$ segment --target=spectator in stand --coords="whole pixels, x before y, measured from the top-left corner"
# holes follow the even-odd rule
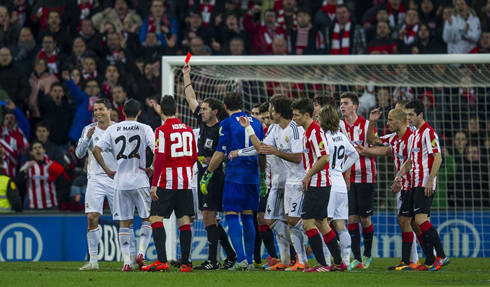
[[[351,15],[346,5],[341,4],[336,7],[336,20],[327,31],[328,35],[326,37],[330,54],[339,55],[358,54],[362,54],[366,46],[366,39],[364,31],[360,25],[356,25],[355,20],[351,19]]]
[[[48,71],[47,62],[45,59],[37,58],[34,64],[34,70],[29,80],[29,83],[31,87],[31,91],[30,95],[28,99],[28,108],[30,112],[30,123],[34,127],[41,117],[41,115],[38,104],[38,95],[40,91],[50,91],[52,84],[59,82],[58,78]]]
[[[137,25],[131,17],[127,17],[124,19],[123,26],[123,30],[121,33],[124,38],[125,42],[126,40],[128,50],[130,51],[133,56],[137,55],[139,50],[141,46],[139,39],[139,35],[137,33],[139,32],[140,26]]]
[[[325,0],[327,1],[322,1],[322,7],[316,13],[314,19],[314,27],[315,27],[321,31],[324,31],[333,25],[336,15],[336,8],[340,1],[338,0]]]
[[[45,150],[42,143],[38,141],[34,141],[32,144],[32,149],[31,154],[33,159],[27,162],[21,167],[18,182],[23,181],[27,183],[27,191],[29,202],[29,209],[34,210],[54,210],[58,209],[58,202],[55,182],[64,172],[64,167],[60,164],[45,155]]]
[[[239,37],[236,37],[231,39],[229,45],[230,55],[235,56],[240,56],[245,55],[245,43],[243,39]]]
[[[106,69],[105,74],[105,78],[102,84],[102,94],[101,92],[102,97],[109,98],[107,99],[112,100],[113,88],[117,85],[119,84],[120,76],[118,69],[115,65],[109,65]]]
[[[456,54],[473,53],[477,52],[477,44],[481,35],[481,28],[480,21],[473,11],[471,11],[464,0],[455,0],[455,13],[445,21],[444,25],[443,36],[444,42],[447,43],[447,49],[449,54]]]
[[[283,38],[276,38],[273,40],[272,47],[272,55],[287,55],[288,46],[286,40]]]
[[[37,123],[35,131],[36,140],[42,143],[43,147],[45,150],[45,154],[51,159],[63,165],[64,163],[64,156],[59,146],[48,139],[50,134],[50,123],[42,121]],[[28,148],[28,152],[26,154],[26,161],[33,159],[31,154],[32,150],[32,145]]]
[[[81,37],[76,37],[72,45],[72,54],[65,59],[63,65],[63,70],[65,70],[69,68],[70,67],[75,67],[79,69],[83,69],[83,61],[84,61],[86,57],[94,57],[96,56],[94,52],[93,51],[88,49],[85,40]]]
[[[16,13],[17,21],[21,27],[29,26],[33,26],[30,20],[30,16],[32,11],[32,8],[28,0],[13,0],[14,9]]]
[[[0,48],[6,47],[10,48],[16,44],[19,38],[20,32],[22,26],[16,21],[12,22],[12,15],[13,11],[9,11],[6,6],[0,6]]]
[[[64,53],[69,51],[69,44],[71,36],[70,36],[69,32],[65,27],[61,25],[61,17],[58,11],[53,10],[49,12],[48,17],[48,28],[44,31],[39,33],[37,40],[38,44],[42,44],[45,36],[49,35],[53,37],[57,43],[57,47]]]
[[[97,69],[97,65],[95,59],[91,57],[86,57],[83,61],[81,75],[82,73],[83,80],[95,79],[95,80],[99,81],[99,75]]]
[[[67,7],[73,0],[37,0],[33,7],[31,17],[31,21],[39,27],[39,31],[43,31],[47,29],[49,25],[48,20],[50,10],[51,11],[56,11],[61,15]]]
[[[57,43],[52,35],[44,35],[42,43],[42,49],[39,51],[38,58],[46,60],[50,72],[57,77],[59,76],[59,71],[61,70],[61,66],[64,61],[65,57],[61,52],[59,48],[57,48]]]
[[[239,20],[238,16],[235,14],[227,14],[225,18],[224,25],[217,26],[216,39],[220,44],[224,52],[225,51],[231,50],[229,43],[231,44],[231,40],[238,37],[241,38],[243,43],[245,44],[245,40],[248,40],[248,37],[246,33],[240,29]],[[249,49],[248,45],[246,48]]]
[[[126,43],[123,36],[115,32],[109,32],[107,35],[107,45],[101,49],[100,48],[98,53],[102,60],[102,69],[105,70],[108,65],[116,65],[121,72],[126,71],[124,72],[131,73],[136,67],[130,51],[126,47]]]
[[[138,121],[139,121],[146,124],[151,126],[154,130],[160,126],[161,126],[161,122],[162,120],[160,116],[160,115],[155,112],[150,100],[151,99],[155,100],[157,98],[152,98],[148,97],[145,101],[145,105],[143,106],[141,115],[138,117]]]
[[[403,2],[402,0],[388,0],[386,3],[380,6],[381,9],[386,9],[388,12],[388,23],[391,30],[395,32],[395,31],[398,32],[405,22],[405,18],[407,10],[407,8]],[[398,38],[398,33],[395,33],[397,34],[392,36],[396,39]]]
[[[481,149],[476,145],[470,145],[465,149],[464,160],[462,167],[458,169],[456,176],[456,198],[455,203],[457,207],[479,208],[483,206],[485,207],[489,206],[488,181],[488,165],[482,164],[481,157]]]
[[[144,61],[154,63],[160,60],[163,55],[166,54],[172,55],[172,49],[168,48],[167,49],[158,42],[157,36],[155,32],[148,32],[146,35],[146,39],[141,48],[139,49],[138,54],[143,57]]]
[[[80,90],[73,80],[71,79],[68,71],[63,71],[62,77],[65,83],[69,90],[74,102],[75,102],[76,108],[75,116],[69,133],[70,140],[75,144],[81,136],[84,127],[92,122],[93,122],[93,111],[94,105],[96,100],[100,98],[100,88],[98,83],[96,80],[92,79],[87,80],[86,87],[84,91]]]
[[[80,31],[82,20],[89,19],[102,8],[98,0],[79,0],[77,1],[73,1],[70,5],[66,10],[63,16],[63,23],[68,24],[70,33],[73,35]]]
[[[140,43],[143,44],[146,40],[146,36],[148,32],[154,32],[157,36],[158,40],[163,47],[167,47],[171,48],[175,47],[178,40],[179,27],[177,22],[167,11],[164,1],[160,0],[152,0],[149,18],[145,19],[141,27],[139,35],[140,39]]]
[[[141,103],[141,107],[145,105],[147,98],[151,98],[154,97],[159,98],[160,92],[161,91],[160,86],[161,81],[155,75],[155,71],[154,66],[150,63],[145,63],[143,68],[144,72],[144,77],[141,77],[137,83],[136,92],[136,99]]]
[[[424,23],[427,27],[430,33],[431,38],[439,40],[442,35],[438,35],[438,27],[443,27],[442,19],[437,14],[439,13],[438,10],[440,11],[441,7],[438,3],[437,5],[434,0],[422,0],[419,6],[418,12],[420,21],[420,23]]]
[[[490,32],[483,32],[480,40],[480,44],[479,53],[490,53]]]
[[[403,44],[408,45],[414,44],[415,42],[416,35],[418,31],[419,27],[419,16],[417,10],[413,9],[409,9],[406,14],[403,26],[401,28],[398,33],[398,38]]]
[[[400,41],[398,45],[398,49],[400,54],[442,54],[446,53],[446,46],[440,43],[436,38],[432,38],[428,26],[425,24],[420,24],[418,30],[417,35],[416,42],[408,45]]]
[[[387,22],[381,22],[383,21],[377,23],[376,38],[368,44],[367,51],[368,54],[397,54],[397,44],[396,40],[392,39],[390,35],[391,33],[390,28]]]
[[[375,108],[376,104],[376,99],[374,95],[374,82],[370,80],[367,85],[362,84],[367,82],[364,76],[358,75],[360,76],[356,76],[355,81],[357,84],[352,87],[352,91],[358,95],[359,103],[357,111],[358,115],[360,115],[364,118],[369,118],[369,114],[371,110]]]
[[[224,0],[194,0],[194,5],[191,10],[199,11],[202,16],[203,25],[207,27],[211,27],[218,26],[222,20],[222,18],[224,11]]]
[[[490,32],[490,1],[486,1],[488,2],[484,5],[479,7],[472,6],[475,8],[476,12],[477,15],[480,21],[482,31],[485,32]]]
[[[51,85],[50,90],[45,89],[40,91],[38,95],[38,105],[42,120],[52,127],[49,136],[49,140],[61,147],[66,147],[69,141],[69,134],[73,120],[75,110],[69,102],[62,85],[59,83],[55,83]]]
[[[70,73],[71,78],[72,78],[79,88],[83,85],[84,85],[84,80],[81,76],[81,72],[78,68],[74,67],[71,67],[69,71]]]
[[[387,126],[387,117],[389,113],[393,107],[391,101],[391,93],[390,89],[386,87],[383,87],[378,89],[376,92],[376,105],[380,110],[381,114],[379,119],[376,123],[376,129],[380,135],[384,135],[390,132]]]
[[[468,144],[467,134],[463,131],[459,131],[454,134],[453,141],[453,146],[450,152],[458,166],[459,168],[462,164],[464,159],[464,153],[466,148]]]
[[[303,55],[322,54],[326,54],[326,50],[325,37],[321,32],[314,28],[311,22],[311,13],[308,9],[300,8],[297,12],[297,28],[291,31],[290,36],[290,46],[292,50],[291,53],[294,55]]]
[[[31,91],[31,89],[28,82],[28,78],[24,76],[24,72],[20,69],[14,66],[12,60],[11,52],[9,48],[2,48],[0,51],[0,87],[7,92],[8,96],[15,104],[21,110],[25,110],[25,101],[28,97]]]
[[[376,23],[381,22],[379,21],[388,22],[389,20],[389,15],[387,10],[385,9],[379,9],[376,13],[376,21],[374,25],[373,25],[368,21],[364,22],[364,26],[363,27],[365,30],[366,39],[367,43],[371,42],[376,36],[376,32],[377,26],[376,28]]]
[[[124,105],[128,99],[126,90],[125,90],[123,86],[119,85],[116,85],[113,89],[113,96],[112,101],[113,109],[117,109],[119,112],[121,116],[119,117],[120,121],[124,121],[125,120],[125,116],[122,112],[124,107]]]
[[[138,27],[141,26],[142,20],[140,16],[135,11],[130,9],[126,0],[116,0],[114,4],[114,8],[107,8],[103,11],[95,14],[92,18],[93,23],[96,29],[100,30],[103,24],[107,23],[111,23],[115,28],[115,32],[120,33],[123,31],[123,27],[124,19],[128,17],[132,18],[134,22]]]
[[[4,169],[0,169],[0,213],[9,213],[13,211],[18,212],[22,212],[22,200],[15,184],[11,177],[8,175]],[[6,155],[6,151],[0,143],[0,166],[5,166],[4,158]]]
[[[486,135],[484,125],[482,125],[482,121],[480,119],[477,115],[472,115],[469,119],[466,131],[470,145],[472,145],[483,146]]]
[[[182,37],[180,37],[182,46],[183,46],[184,50],[188,48],[191,40],[196,37],[200,37],[203,40],[204,44],[211,45],[213,41],[214,30],[211,28],[204,25],[203,24],[202,18],[201,14],[200,9],[192,9],[189,14],[189,24],[182,34]]]
[[[192,38],[189,43],[189,51],[194,55],[199,55],[200,51],[200,49],[204,46],[204,42],[201,37],[195,36],[197,37]]]
[[[261,12],[262,6],[256,5],[243,16],[243,26],[250,37],[252,42],[251,55],[263,55],[272,53],[272,44],[274,39],[279,38],[285,38],[286,36],[285,32],[281,26],[277,22],[277,18],[275,12],[271,9],[264,11],[264,22],[262,23],[254,18]]]
[[[435,104],[435,99],[433,93],[429,90],[423,92],[419,95],[418,99],[422,101],[424,105],[425,110],[424,113],[424,117],[426,121],[430,123],[431,127],[435,128],[434,129],[434,130],[442,132],[442,117],[441,119],[442,112]]]
[[[293,29],[294,30],[298,28],[297,16],[298,9],[297,8],[297,0],[275,0],[273,9],[276,13],[277,17],[277,22],[283,29],[287,33],[288,37]]]
[[[81,28],[79,32],[78,31],[78,36],[82,37],[85,41],[88,48],[89,49],[94,50],[99,47],[101,46],[102,39],[102,35],[97,32],[94,28],[92,21],[89,19],[83,19],[81,23]]]
[[[21,29],[19,40],[17,45],[12,47],[12,56],[14,60],[14,65],[24,71],[24,75],[28,77],[32,71],[32,64],[37,56],[38,52],[36,48],[36,42],[34,39],[31,29],[27,27]]]
[[[120,112],[118,110],[112,109],[111,114],[111,121],[114,121],[116,123],[120,122]]]

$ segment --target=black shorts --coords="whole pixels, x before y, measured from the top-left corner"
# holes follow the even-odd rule
[[[399,214],[401,216],[410,218],[413,217],[413,193],[409,190],[401,190],[400,192],[401,202],[402,202],[400,207]]]
[[[411,191],[413,194],[413,215],[420,214],[425,214],[430,215],[430,207],[432,203],[434,197],[434,193],[430,197],[425,196],[425,187],[416,187],[411,189]]]
[[[210,180],[207,188],[208,194],[206,195],[202,194],[201,189],[200,181],[202,177],[202,174],[198,179],[198,196],[199,204],[198,206],[200,210],[213,211],[222,211],[223,191],[224,181],[224,175],[221,165],[213,174]]]
[[[350,191],[348,192],[349,210],[349,215],[357,215],[363,217],[373,216],[374,206],[375,183],[350,183]]]
[[[180,218],[184,216],[194,216],[193,194],[191,189],[183,189],[177,190],[169,189],[165,189],[158,187],[158,188],[156,193],[160,200],[156,201],[152,201],[151,206],[150,212],[150,216],[160,216],[166,218],[170,218],[172,212],[175,212],[176,217]]]
[[[269,193],[267,193],[266,196],[263,197],[259,199],[259,204],[258,213],[265,213],[266,211],[267,203],[269,195]]]
[[[304,194],[303,205],[302,209],[301,218],[306,220],[311,219],[320,220],[320,221],[328,217],[328,206],[330,195],[331,186],[325,187],[312,187],[310,186]]]

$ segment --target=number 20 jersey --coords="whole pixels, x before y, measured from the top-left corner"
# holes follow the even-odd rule
[[[160,174],[153,175],[158,177],[158,186],[164,189],[190,189],[193,175],[193,166],[197,159],[197,148],[193,130],[176,118],[170,118],[165,121],[163,125],[157,128],[155,132],[155,155],[164,153],[164,161],[163,168]],[[155,178],[153,182],[155,184]]]
[[[111,148],[117,162],[117,168],[114,180],[114,189],[121,190],[134,190],[151,186],[147,174],[138,167],[146,167],[146,148],[150,147],[153,152],[154,136],[153,131],[150,126],[134,121],[124,121],[110,126],[96,145],[103,150]]]

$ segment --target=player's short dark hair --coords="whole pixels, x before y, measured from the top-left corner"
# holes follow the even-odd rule
[[[415,113],[417,116],[421,114],[419,113],[424,113],[425,108],[424,107],[423,102],[420,100],[414,100],[410,102],[405,106],[405,109],[413,109]]]
[[[177,103],[174,97],[170,95],[164,95],[162,98],[160,103],[163,114],[163,115],[168,116],[175,116],[176,111],[177,107]]]
[[[341,94],[340,99],[348,98],[349,99],[352,101],[353,105],[359,106],[359,99],[357,94],[353,92],[343,92],[345,93]]]
[[[215,98],[207,98],[203,100],[203,103],[207,103],[211,110],[218,110],[217,116],[218,116],[222,113],[224,109],[223,104],[222,102]]]
[[[327,105],[331,105],[335,107],[336,107],[336,102],[334,98],[330,96],[321,94],[317,95],[315,95],[313,99],[313,103],[317,103],[318,104],[322,107],[324,107]]]
[[[297,98],[291,105],[291,109],[294,110],[298,110],[299,112],[300,113],[304,115],[304,114],[309,113],[310,117],[313,115],[314,109],[313,103],[311,99],[307,98]]]
[[[267,100],[266,102],[262,103],[259,108],[259,112],[262,113],[269,112],[269,108],[270,104]]]
[[[227,109],[231,111],[240,110],[243,108],[243,101],[242,96],[235,92],[228,92],[224,97],[223,101],[226,106]]]
[[[333,133],[339,129],[340,117],[336,107],[335,107],[331,105],[326,105],[321,108],[319,112],[320,122],[321,127],[326,131],[330,131]]]
[[[291,107],[292,103],[291,99],[290,99],[286,97],[278,97],[270,102],[270,105],[274,108],[275,112],[281,114],[282,117],[288,120],[292,119],[293,115],[292,109]]]
[[[140,105],[138,101],[134,99],[129,99],[124,105],[124,106],[123,110],[126,116],[126,118],[135,118],[140,110]]]
[[[258,103],[256,104],[255,105],[254,103],[253,108],[260,108],[260,105],[262,104]]]
[[[37,123],[36,126],[36,132],[38,128],[41,127],[46,128],[49,132],[50,130],[50,126],[48,122],[44,121],[41,121]]]
[[[100,98],[95,101],[95,104],[104,104],[104,106],[108,109],[112,109],[112,105],[109,99],[105,98]]]

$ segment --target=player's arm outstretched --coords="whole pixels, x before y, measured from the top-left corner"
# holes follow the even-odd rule
[[[75,155],[80,159],[84,157],[87,153],[90,143],[92,137],[95,131],[95,125],[91,127],[87,126],[83,129],[82,136],[81,136],[78,142],[78,144],[75,150]]]
[[[371,145],[383,147],[385,146],[380,138],[376,135],[374,131],[374,127],[376,122],[379,118],[382,113],[378,107],[377,109],[373,109],[370,113],[369,118],[369,122],[367,132],[367,143],[371,144]]]
[[[187,63],[182,69],[184,82],[184,92],[186,100],[192,112],[193,114],[199,105],[193,88],[192,85],[190,76],[191,68]]]

